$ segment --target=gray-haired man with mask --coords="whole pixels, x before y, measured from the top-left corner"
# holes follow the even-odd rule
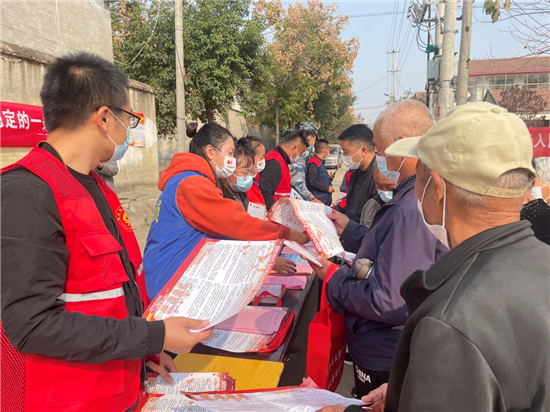
[[[388,156],[418,158],[415,192],[427,225],[435,236],[448,239],[452,251],[427,271],[416,271],[403,284],[401,292],[407,304],[409,317],[397,346],[389,382],[362,399],[374,403],[373,410],[397,411],[550,411],[549,385],[550,381],[550,247],[536,239],[528,222],[518,220],[524,196],[533,183],[535,174],[531,161],[533,154],[531,138],[525,124],[516,116],[488,103],[473,103],[457,107],[420,138],[402,139],[385,150]]]

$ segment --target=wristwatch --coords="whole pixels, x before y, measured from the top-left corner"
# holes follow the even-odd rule
[[[369,276],[372,270],[373,264],[373,262],[369,259],[364,258],[366,259],[358,259],[355,263],[353,274],[356,279],[365,280],[363,279],[368,279]]]

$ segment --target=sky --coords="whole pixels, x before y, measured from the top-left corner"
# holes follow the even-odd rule
[[[341,13],[350,16],[349,25],[343,35],[346,40],[356,36],[360,42],[360,48],[353,69],[353,90],[358,98],[354,108],[356,113],[360,113],[366,122],[372,123],[382,110],[392,91],[392,75],[386,71],[391,70],[391,55],[386,54],[393,49],[402,51],[396,54],[396,68],[402,71],[396,74],[399,81],[397,96],[403,95],[406,90],[417,91],[424,91],[426,82],[426,54],[418,48],[416,38],[417,30],[412,28],[406,14],[410,1],[384,1],[361,1],[337,1]],[[528,54],[521,44],[517,43],[507,31],[509,22],[498,22],[492,25],[481,9],[484,0],[474,2],[474,11],[472,35],[471,59],[480,59],[492,56],[496,58],[515,57]],[[457,30],[455,51],[459,52],[460,42],[460,22],[457,22]],[[352,17],[362,14],[380,14],[376,16]],[[422,32],[422,40],[426,42],[428,33]],[[461,16],[461,2],[456,16]],[[400,12],[406,11],[404,14],[393,14],[396,9]],[[386,12],[389,15],[379,15]]]

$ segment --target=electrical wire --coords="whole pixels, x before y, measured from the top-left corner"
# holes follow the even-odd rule
[[[141,53],[145,47],[147,45],[154,35],[156,30],[157,24],[159,20],[160,16],[161,6],[164,2],[164,0],[162,0],[157,6],[158,10],[157,12],[157,16],[155,22],[151,35],[149,37],[135,56],[131,61],[127,63],[121,62],[115,60],[115,62],[120,63],[118,64],[128,65],[133,63]]]

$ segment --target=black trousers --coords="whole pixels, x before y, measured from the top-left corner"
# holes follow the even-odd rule
[[[367,395],[371,391],[377,388],[383,384],[389,382],[389,371],[374,371],[363,368],[355,363],[353,364],[354,372],[355,384],[357,395],[359,399],[363,396]]]

